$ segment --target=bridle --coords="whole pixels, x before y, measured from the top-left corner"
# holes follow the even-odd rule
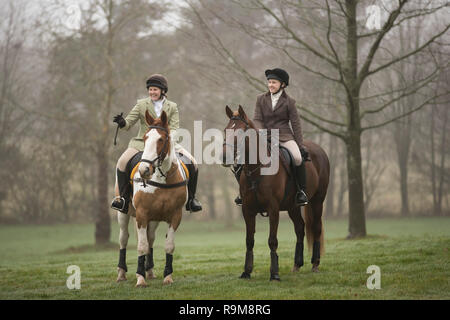
[[[160,172],[161,175],[167,179],[168,177],[163,173],[161,169],[162,163],[168,151],[164,152],[168,143],[169,139],[169,133],[167,129],[163,127],[159,126],[149,126],[150,129],[158,129],[162,130],[167,134],[164,143],[163,147],[161,151],[155,159],[151,160],[141,158],[140,162],[148,163]],[[180,182],[172,184],[159,183],[151,180],[147,180],[142,178],[136,178],[132,181],[138,182],[142,182],[144,187],[148,184],[156,187],[168,189],[169,188],[174,188],[186,185],[188,180],[184,180]],[[170,176],[174,174],[177,171],[174,171]]]
[[[248,130],[250,128],[250,124],[243,118],[240,116],[234,116],[230,117],[230,120],[237,120],[243,122],[246,126],[244,132]],[[262,165],[260,163],[256,168],[250,171],[247,175],[251,175],[259,169]],[[229,146],[234,148],[235,146],[225,141],[223,142],[223,146]],[[231,170],[234,174],[236,173],[232,168]],[[241,167],[240,166],[238,170],[240,170],[243,168]],[[239,141],[238,146],[240,143]],[[237,158],[233,159],[236,160],[236,159]]]
[[[248,122],[246,120],[239,116],[233,116],[229,119],[232,120],[237,120],[243,122],[246,126],[244,131],[246,131],[250,126]],[[235,147],[234,145],[226,142],[226,140],[224,140],[223,145],[224,146]]]
[[[167,134],[164,143],[163,147],[161,151],[157,156],[157,157],[152,160],[150,160],[142,158],[140,161],[143,162],[148,163],[156,169],[157,168],[158,168],[162,175],[160,168],[164,159],[167,154],[167,150],[165,154],[164,153],[164,149],[166,149],[167,144],[169,140],[169,133],[167,129],[163,127],[159,126],[151,126],[148,128],[153,129],[158,129],[162,130]]]

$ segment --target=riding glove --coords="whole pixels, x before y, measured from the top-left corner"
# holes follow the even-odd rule
[[[122,128],[126,126],[126,122],[122,115],[121,114],[114,116],[114,118],[113,122],[114,122],[118,124],[120,128]]]

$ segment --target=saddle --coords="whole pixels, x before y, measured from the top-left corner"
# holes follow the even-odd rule
[[[139,166],[142,157],[143,151],[139,152],[129,160],[126,167],[126,171],[125,171],[130,178],[130,182],[133,186],[133,179]],[[186,180],[188,180],[194,169],[194,167],[191,163],[190,159],[181,153],[176,152],[176,155],[180,162],[182,166]]]
[[[281,161],[287,172],[290,177],[293,174],[294,170],[294,161],[293,157],[291,153],[287,148],[280,145],[279,148],[281,157]]]

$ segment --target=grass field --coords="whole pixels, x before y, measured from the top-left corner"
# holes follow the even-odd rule
[[[222,222],[205,222],[183,221],[175,238],[176,248],[174,256],[174,285],[162,286],[162,275],[165,261],[164,236],[167,229],[166,224],[160,224],[154,248],[156,279],[149,281],[149,288],[135,289],[135,274],[137,263],[136,238],[131,225],[127,260],[128,264],[128,282],[115,283],[118,257],[118,245],[102,248],[93,247],[94,225],[12,226],[0,226],[0,299],[284,299],[450,299],[450,261],[449,257],[450,237],[450,218],[385,219],[367,220],[368,237],[360,240],[346,240],[347,220],[324,220],[326,247],[325,255],[321,258],[320,273],[311,273],[310,252],[305,252],[305,266],[297,273],[292,273],[295,238],[292,223],[284,218],[280,221],[278,250],[281,282],[269,282],[268,220],[258,216],[254,255],[254,271],[250,280],[243,280],[238,278],[243,270],[245,251],[245,227],[243,221],[237,221],[233,227],[225,228]],[[66,286],[68,265],[78,265],[81,270],[81,290],[69,290]],[[378,265],[381,270],[381,290],[369,290],[366,286],[367,279],[370,275],[365,272],[370,265]],[[112,241],[117,243],[118,233],[117,222],[112,222]]]

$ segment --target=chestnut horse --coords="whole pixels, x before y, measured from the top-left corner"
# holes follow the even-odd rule
[[[120,243],[120,252],[117,281],[126,280],[126,273],[127,269],[125,260],[128,237],[128,223],[131,216],[135,216],[138,241],[137,249],[138,253],[137,282],[136,287],[146,287],[145,278],[151,279],[155,277],[153,270],[153,243],[155,239],[155,232],[159,222],[164,221],[169,224],[165,245],[166,259],[166,265],[164,271],[164,284],[169,284],[173,282],[172,275],[173,271],[172,267],[173,253],[175,248],[174,239],[175,233],[181,221],[182,215],[182,209],[187,199],[186,182],[180,162],[176,155],[169,128],[167,114],[163,111],[160,118],[155,120],[146,110],[146,122],[150,126],[144,137],[144,149],[138,169],[133,180],[133,209],[130,205],[129,215],[118,212],[118,217],[120,229],[119,239]]]
[[[278,245],[277,232],[279,221],[279,211],[287,211],[290,218],[293,222],[297,239],[294,258],[294,266],[292,271],[298,271],[303,264],[303,256],[305,227],[309,247],[312,251],[312,271],[317,273],[320,262],[320,255],[324,248],[324,235],[322,223],[322,211],[329,180],[329,159],[322,148],[310,141],[305,141],[304,144],[309,152],[311,160],[306,162],[307,182],[306,192],[309,202],[305,208],[305,221],[302,217],[300,207],[295,205],[295,196],[296,192],[295,183],[287,184],[289,177],[287,170],[281,163],[281,151],[279,155],[280,164],[276,173],[272,175],[261,175],[261,168],[264,167],[259,158],[259,149],[257,152],[256,163],[250,163],[247,155],[243,167],[239,182],[242,201],[242,211],[246,226],[246,253],[244,271],[240,278],[249,278],[253,268],[253,255],[255,224],[255,219],[258,212],[267,212],[269,218],[270,228],[268,243],[270,250],[271,263],[270,272],[270,280],[280,280],[279,273],[277,249]],[[253,130],[258,131],[253,122],[249,119],[241,106],[234,113],[227,105],[226,113],[230,120],[225,129],[236,131],[240,129],[244,131]],[[233,160],[236,164],[237,151],[236,147],[238,143],[236,133],[230,141],[230,135],[226,135],[223,147],[223,166],[230,166],[226,162],[227,152],[233,152]],[[245,143],[245,154],[249,155],[249,140],[247,136],[244,140],[239,141]],[[259,148],[259,141],[262,137],[256,133],[256,144]],[[291,185],[290,189],[286,189],[287,185]],[[271,153],[268,148],[267,153]]]

